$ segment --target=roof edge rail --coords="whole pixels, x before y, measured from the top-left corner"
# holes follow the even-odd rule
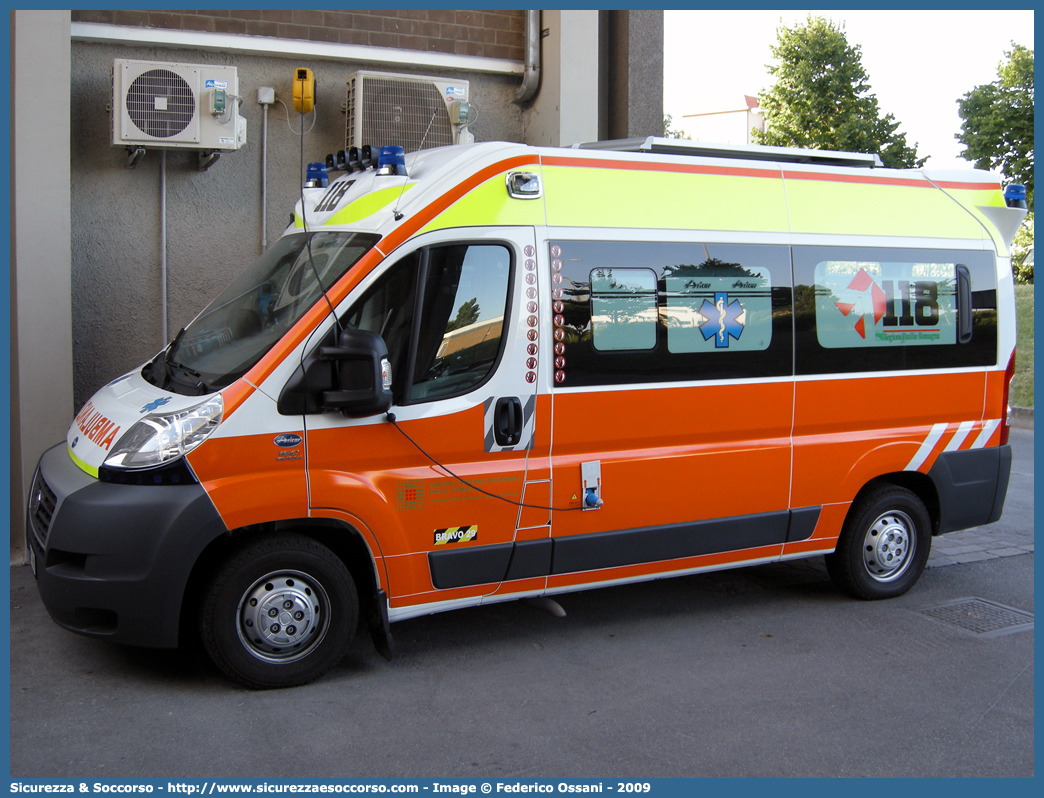
[[[779,147],[762,145],[732,145],[650,136],[625,139],[574,144],[573,148],[605,151],[681,155],[693,157],[711,157],[861,168],[883,167],[880,156],[876,154],[842,152],[838,151]]]

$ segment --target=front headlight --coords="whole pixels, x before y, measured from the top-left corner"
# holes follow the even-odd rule
[[[167,463],[183,456],[201,444],[218,426],[222,418],[223,406],[221,395],[217,394],[199,405],[185,410],[148,416],[135,423],[118,442],[114,450],[105,461],[106,466],[124,469],[136,469],[153,467]]]

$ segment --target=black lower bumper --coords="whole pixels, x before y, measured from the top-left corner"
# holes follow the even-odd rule
[[[150,486],[110,484],[92,478],[74,465],[63,445],[50,449],[40,458],[27,519],[27,539],[34,558],[38,587],[45,607],[58,624],[75,632],[129,644],[154,647],[176,647],[185,589],[194,564],[207,545],[228,531],[205,491],[198,484]],[[41,495],[45,495],[43,512],[39,508]]]
[[[928,473],[936,489],[939,498],[940,512],[939,534],[951,532],[995,522],[1001,517],[1008,487],[1012,460],[1011,445],[941,453]]]

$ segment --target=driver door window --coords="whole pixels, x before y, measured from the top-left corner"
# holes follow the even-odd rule
[[[412,404],[461,395],[481,385],[490,375],[501,351],[512,264],[510,249],[500,244],[460,244],[432,247],[413,253],[392,266],[351,309],[345,319],[349,326],[380,334],[387,345],[393,369],[393,391],[396,404]]]

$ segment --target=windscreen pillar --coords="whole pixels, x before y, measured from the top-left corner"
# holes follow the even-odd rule
[[[12,202],[10,355],[11,471],[11,563],[25,563],[25,507],[36,462],[46,449],[62,440],[73,415],[71,272],[70,85],[71,56],[70,10],[58,11],[14,11],[11,16],[12,66],[10,88],[13,97],[11,127]]]

